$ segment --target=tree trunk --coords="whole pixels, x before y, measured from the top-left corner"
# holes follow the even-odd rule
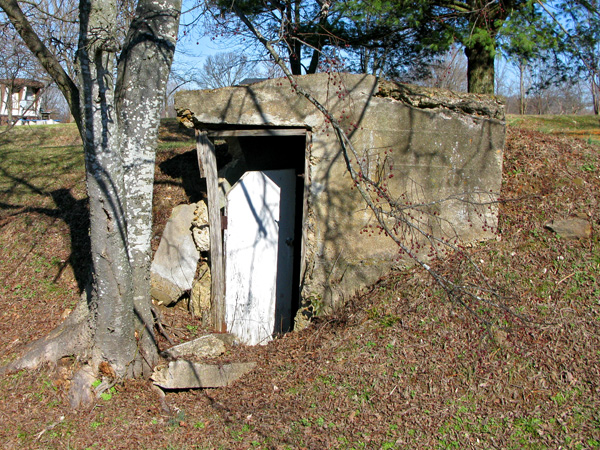
[[[7,87],[7,97],[6,101],[7,115],[7,126],[10,127],[13,125],[13,83],[9,83]]]
[[[150,242],[152,226],[152,192],[157,131],[177,35],[180,1],[140,0],[118,64],[118,80],[114,84],[115,52],[117,48],[112,27],[116,24],[116,4],[111,0],[83,0],[81,8],[81,31],[79,60],[81,69],[84,106],[84,145],[90,206],[90,229],[94,275],[91,303],[93,338],[93,367],[103,361],[108,362],[119,376],[136,376],[150,373],[158,358],[150,305]]]
[[[468,87],[468,93],[487,94],[494,95],[494,78],[495,74],[494,63],[494,51],[487,46],[478,42],[476,42],[465,48],[465,52],[468,63],[467,71]]]
[[[286,24],[286,36],[284,39],[288,48],[289,62],[292,73],[296,75],[301,75],[302,70],[301,59],[301,45],[295,37],[297,25],[296,18],[296,9],[295,11],[296,2],[292,1],[288,1],[286,4],[285,16]]]
[[[314,49],[312,54],[310,63],[307,72],[307,74],[315,74],[317,71],[320,58],[320,50]]]
[[[100,362],[107,361],[119,377],[132,375],[131,364],[136,355],[136,343],[134,335],[133,301],[131,267],[128,255],[128,245],[126,215],[126,200],[122,159],[114,106],[114,77],[116,44],[114,40],[116,19],[116,4],[109,0],[81,0],[80,5],[80,33],[78,59],[80,70],[84,116],[83,124],[87,190],[90,201],[90,231],[93,274],[93,286],[90,302],[90,324],[93,331],[92,354],[92,367],[97,367]]]
[[[161,114],[178,31],[181,0],[170,0],[163,2],[156,0],[140,0],[135,19],[132,24],[119,60],[116,105],[124,166],[124,182],[126,189],[126,210],[129,257],[131,262],[135,325],[141,357],[137,359],[135,373],[139,373],[141,364],[144,374],[149,375],[158,358],[156,341],[151,310],[150,279],[152,220],[152,203],[156,142]]]
[[[520,115],[524,115],[526,111],[525,95],[524,82],[524,78],[526,67],[526,65],[523,59],[520,59],[519,64],[519,111]]]
[[[323,39],[321,35],[321,30],[325,29],[327,25],[328,11],[328,7],[324,7],[322,4],[321,11],[321,17],[320,17],[315,40],[314,38],[312,43],[313,49],[311,60],[306,74],[313,74],[317,73],[323,45]],[[300,18],[297,20],[300,21]]]
[[[592,100],[594,113],[596,115],[600,115],[600,75],[596,74],[592,74],[591,83]]]
[[[78,59],[81,91],[69,92],[76,86],[61,69],[56,60],[40,42],[15,0],[0,0],[0,4],[27,44],[54,79],[62,79],[63,93],[70,99],[81,99],[81,104],[71,104],[71,110],[75,117],[80,110],[79,121],[84,147],[87,187],[90,205],[90,224],[92,273],[92,286],[85,294],[73,315],[48,336],[32,344],[26,354],[0,371],[35,367],[47,360],[55,361],[63,356],[75,354],[89,362],[90,368],[85,373],[93,375],[101,363],[108,363],[118,378],[148,374],[158,357],[150,305],[150,241],[152,225],[152,193],[156,136],[177,35],[181,0],[140,0],[117,67],[116,54],[121,45],[116,40],[117,9],[115,0],[80,0]],[[82,375],[81,390],[90,390],[86,375]],[[114,79],[116,70],[119,75],[116,83]],[[87,395],[74,397],[90,399]]]
[[[52,78],[64,96],[80,132],[83,136],[81,120],[83,115],[80,109],[80,94],[74,82],[69,77],[56,57],[50,51],[41,40],[34,30],[19,6],[16,0],[0,0],[0,7],[10,20],[11,23],[19,34],[28,48],[36,57],[44,69]]]

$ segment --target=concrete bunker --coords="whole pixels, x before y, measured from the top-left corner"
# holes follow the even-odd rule
[[[372,283],[392,268],[408,263],[398,256],[398,247],[387,237],[369,232],[375,220],[350,180],[340,146],[326,118],[285,80],[278,79],[247,86],[204,91],[184,91],[175,96],[180,121],[197,130],[198,148],[207,180],[211,229],[211,271],[222,269],[222,275],[213,276],[210,307],[213,326],[220,331],[231,331],[248,344],[264,343],[274,335],[291,329],[300,306],[309,303],[325,310],[339,306],[356,291]],[[494,204],[500,190],[505,127],[503,106],[497,99],[385,82],[371,76],[342,74],[319,74],[297,78],[300,85],[312,93],[346,129],[354,147],[360,151],[361,167],[373,176],[387,176],[390,191],[399,202],[427,204],[436,214],[425,218],[423,224],[431,234],[451,233],[465,243],[494,237],[498,214]],[[225,139],[231,161],[217,168],[211,139]],[[210,215],[211,192],[209,178],[220,179],[221,191],[227,191],[227,201],[217,200],[216,187],[212,197],[214,212]]]

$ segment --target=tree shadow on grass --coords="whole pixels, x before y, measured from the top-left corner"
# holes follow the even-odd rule
[[[159,169],[174,181],[156,181],[157,184],[170,184],[180,186],[184,189],[186,195],[191,203],[197,202],[204,198],[206,190],[206,184],[205,179],[201,179],[199,170],[196,150],[192,150],[181,154],[176,155],[159,164]]]
[[[67,264],[71,265],[80,293],[85,288],[89,281],[91,270],[91,244],[89,232],[90,225],[89,210],[89,202],[87,198],[79,200],[73,197],[69,189],[62,188],[49,192],[53,200],[57,207],[56,217],[62,218],[69,227],[71,243],[71,253],[66,263],[62,265],[54,280],[55,281],[59,279]]]
[[[158,184],[170,184],[180,186],[184,189],[186,195],[191,203],[197,202],[206,198],[206,182],[205,178],[201,178],[198,163],[197,151],[195,149],[174,156],[157,165],[163,173],[172,179],[178,181],[154,181]],[[221,144],[216,146],[217,165],[221,168],[231,161],[231,157],[228,152],[228,148],[226,144]]]
[[[91,243],[89,233],[90,222],[89,213],[89,202],[87,197],[78,201],[72,194],[70,189],[61,188],[47,193],[37,189],[36,193],[44,196],[49,195],[54,201],[56,208],[36,207],[0,202],[0,209],[15,211],[4,218],[4,223],[11,217],[16,217],[23,214],[34,213],[63,220],[69,227],[71,253],[67,260],[62,264],[53,280],[54,283],[60,278],[67,266],[71,265],[80,293],[84,290],[89,281],[91,273]]]

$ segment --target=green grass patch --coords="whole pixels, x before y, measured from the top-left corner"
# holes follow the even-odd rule
[[[600,144],[600,117],[593,115],[507,115],[506,118],[508,126],[537,131],[550,134],[567,135],[580,138],[585,140],[590,144]]]

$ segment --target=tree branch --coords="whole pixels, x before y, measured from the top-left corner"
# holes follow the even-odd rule
[[[31,52],[36,56],[40,63],[55,82],[63,94],[81,134],[82,132],[82,118],[80,106],[80,97],[78,88],[62,67],[55,56],[45,45],[40,39],[34,30],[18,4],[16,0],[0,0],[0,6],[7,16]]]
[[[49,12],[40,7],[39,1],[25,0],[21,0],[21,3],[25,3],[25,4],[29,5],[44,16],[48,18],[51,18],[55,20],[60,22],[64,22],[74,24],[78,22],[75,20],[66,20],[64,14],[61,16],[56,15]],[[74,10],[70,10],[72,11],[67,11],[67,16],[70,13],[74,12]]]

